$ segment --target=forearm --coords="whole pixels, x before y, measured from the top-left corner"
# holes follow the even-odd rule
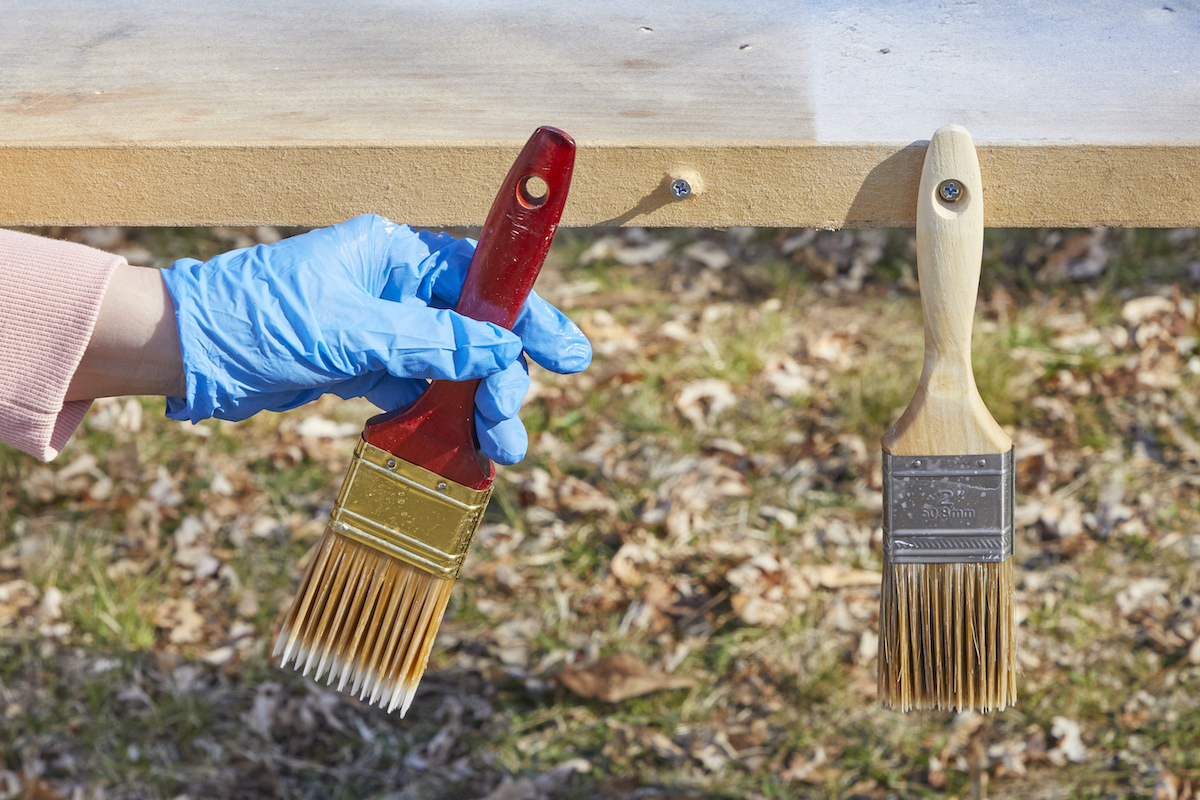
[[[96,323],[84,354],[67,390],[66,401],[125,395],[148,395],[181,396],[185,394],[185,380],[173,305],[157,269],[121,265],[116,268],[103,299]]]

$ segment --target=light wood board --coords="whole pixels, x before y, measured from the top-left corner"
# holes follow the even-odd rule
[[[978,144],[989,226],[1183,226],[1200,224],[1200,10],[1196,2],[1106,0],[1090,3],[763,2],[732,4],[712,0],[590,3],[543,0],[350,0],[336,3],[286,0],[265,5],[201,0],[185,4],[129,0],[13,0],[2,5],[5,33],[0,39],[0,224],[327,224],[367,210],[421,226],[479,224],[519,144],[541,123],[562,127],[580,142],[578,166],[564,225],[912,226],[925,140],[945,122],[964,125]],[[677,201],[666,187],[683,175],[697,191]]]

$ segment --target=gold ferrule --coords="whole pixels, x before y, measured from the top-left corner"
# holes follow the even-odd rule
[[[434,575],[452,580],[456,578],[482,518],[491,494],[491,487],[482,491],[469,488],[398,458],[362,440],[356,450],[330,518],[331,529]]]

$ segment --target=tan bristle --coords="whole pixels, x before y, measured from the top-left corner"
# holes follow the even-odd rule
[[[898,710],[929,709],[984,712],[1003,709],[1016,701],[1016,643],[1012,559],[997,563],[901,564],[885,563],[883,572],[878,663],[879,702]]]
[[[327,683],[338,682],[338,691],[346,689],[390,711],[399,706],[403,717],[422,677],[455,581],[434,576],[382,552],[327,529],[308,568],[278,638],[272,655],[281,656],[281,667],[291,663],[306,674],[315,666],[314,680],[327,673]]]

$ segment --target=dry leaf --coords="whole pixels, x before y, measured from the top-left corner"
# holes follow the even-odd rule
[[[1052,719],[1050,735],[1057,740],[1056,746],[1047,753],[1049,760],[1057,766],[1063,766],[1068,762],[1081,763],[1087,760],[1088,753],[1081,737],[1081,729],[1079,723],[1062,716],[1057,716]]]
[[[701,240],[688,245],[683,251],[683,256],[699,263],[709,269],[721,270],[733,263],[733,259],[728,252],[712,241]]]
[[[1163,771],[1156,782],[1152,800],[1196,800],[1200,795],[1200,784],[1187,777],[1179,777],[1168,771]]]
[[[786,769],[779,775],[784,781],[796,781],[817,784],[822,783],[826,777],[826,770],[822,769],[829,759],[823,746],[817,745],[814,749],[812,758],[806,759],[798,752],[793,754]]]
[[[54,785],[48,781],[36,776],[30,776],[25,779],[19,795],[19,800],[67,800],[64,796],[56,791]]]
[[[282,688],[279,684],[272,682],[263,682],[257,688],[252,709],[245,714],[243,718],[249,729],[267,740],[272,739],[272,726],[274,714],[282,701]]]
[[[35,613],[35,618],[39,623],[44,624],[55,622],[62,618],[63,593],[56,587],[52,586],[47,588],[43,594],[41,601]]]
[[[643,734],[643,738],[655,751],[661,757],[670,762],[677,762],[686,757],[687,752],[664,734],[658,731],[648,731]]]
[[[19,579],[0,584],[0,627],[22,617],[39,602],[39,592],[34,585],[23,579]]]
[[[1166,595],[1170,588],[1170,583],[1167,579],[1153,578],[1143,578],[1130,583],[1116,595],[1115,602],[1121,614],[1127,618],[1136,616],[1141,612],[1156,608],[1161,608],[1167,605]]]
[[[304,437],[332,439],[342,439],[359,435],[362,428],[361,424],[348,422],[339,423],[328,419],[320,415],[313,415],[304,419],[295,429],[297,434]]]
[[[882,574],[874,571],[850,568],[840,564],[831,564],[803,567],[802,571],[812,584],[828,589],[834,590],[854,587],[877,586],[881,584]]]
[[[168,640],[175,644],[187,644],[199,642],[203,637],[203,619],[197,611],[193,600],[185,598],[179,599],[170,599],[164,602],[158,613],[156,620],[157,625],[168,630]]]
[[[674,675],[651,668],[634,655],[627,653],[620,653],[602,659],[587,667],[564,670],[558,677],[563,685],[580,696],[600,699],[612,703],[662,690],[689,688],[695,685],[694,679]]]
[[[20,776],[15,772],[3,768],[3,762],[0,758],[0,797],[7,799],[17,797],[21,789]]]
[[[557,500],[560,508],[582,514],[597,513],[614,518],[620,511],[620,506],[610,495],[583,481],[571,476],[565,476],[558,483],[556,488]]]
[[[632,542],[628,542],[622,545],[611,561],[609,567],[611,574],[624,585],[633,587],[641,584],[646,567],[654,564],[658,560],[656,554],[646,546]]]
[[[699,430],[704,431],[714,424],[721,413],[737,405],[737,399],[727,382],[717,379],[702,379],[686,384],[675,400],[675,404],[681,414]]]
[[[1146,296],[1127,301],[1122,307],[1121,313],[1124,321],[1131,326],[1139,325],[1148,319],[1159,314],[1175,312],[1175,304],[1168,298],[1156,296]]]
[[[733,610],[747,624],[756,626],[777,627],[783,624],[790,616],[788,610],[782,603],[759,596],[752,596],[738,593],[733,595],[730,599]]]
[[[773,356],[765,360],[761,373],[774,395],[785,398],[807,395],[812,392],[814,383],[824,381],[824,372],[819,373],[813,367],[799,363],[793,357],[786,356]]]
[[[989,747],[987,751],[988,758],[996,764],[996,778],[1006,775],[1026,776],[1026,761],[1025,757],[1026,743],[1022,741],[1009,741],[995,744]]]

